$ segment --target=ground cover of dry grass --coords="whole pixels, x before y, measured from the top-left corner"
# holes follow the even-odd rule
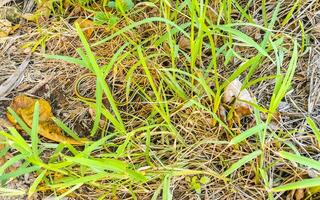
[[[131,9],[109,8],[101,2],[68,1],[53,2],[48,15],[41,13],[41,3],[30,5],[19,2],[9,2],[8,6],[18,7],[19,12],[40,13],[38,21],[27,21],[24,16],[18,17],[19,28],[7,37],[1,38],[0,71],[0,84],[4,82],[27,57],[31,58],[20,84],[0,99],[0,124],[4,149],[0,153],[2,160],[0,171],[2,184],[0,194],[4,196],[17,195],[13,198],[28,198],[114,199],[297,199],[316,199],[319,192],[319,133],[315,126],[320,123],[319,113],[320,57],[319,42],[320,4],[316,1],[180,1],[161,1],[135,2]],[[84,146],[56,143],[42,138],[36,143],[38,136],[19,131],[30,148],[24,151],[19,148],[24,143],[17,139],[6,118],[5,113],[13,98],[22,94],[37,98],[44,98],[51,104],[54,116],[59,119],[76,134],[95,142]],[[226,86],[235,79],[239,79],[254,101],[250,107],[253,113],[241,117],[240,124],[235,116],[234,106],[236,99],[229,103],[223,102]],[[93,20],[102,12],[117,20],[114,24],[107,20],[102,24],[91,24],[77,28],[74,22],[80,18]],[[32,159],[36,155],[40,160]]]

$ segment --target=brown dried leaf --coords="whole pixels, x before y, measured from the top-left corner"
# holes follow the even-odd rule
[[[181,37],[178,44],[179,44],[180,48],[184,50],[186,50],[190,49],[190,40],[189,39],[185,37]]]
[[[93,21],[89,20],[90,19],[78,18],[79,19],[75,20],[74,24],[77,23],[79,24],[80,28],[84,31],[84,35],[88,38],[91,36],[94,30],[94,25]]]
[[[44,137],[53,141],[67,143],[77,145],[81,145],[85,142],[75,140],[71,138],[67,137],[62,134],[62,130],[53,122],[52,118],[53,116],[50,104],[44,99],[39,99],[38,101],[40,106],[39,121],[39,134]],[[14,98],[10,106],[25,123],[31,128],[32,126],[33,113],[35,104],[37,100],[23,95],[22,96],[18,96]],[[7,111],[7,117],[10,122],[15,125],[18,126],[17,122],[11,114]]]
[[[304,199],[305,190],[303,189],[297,189],[295,192],[294,198],[295,197],[294,199],[296,200],[300,200]]]
[[[245,101],[254,103],[253,99],[251,95],[247,89],[241,90],[242,84],[239,80],[240,79],[236,79],[230,83],[225,89],[223,97],[223,102],[230,105],[233,101],[233,105],[236,113],[239,117],[250,115],[252,112],[252,107],[248,104],[243,101]]]

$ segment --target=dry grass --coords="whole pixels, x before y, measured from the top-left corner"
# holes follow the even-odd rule
[[[163,175],[172,173],[170,169],[196,170],[202,172],[194,175],[171,176],[170,189],[173,193],[173,199],[268,199],[268,189],[259,174],[260,167],[266,171],[270,182],[270,188],[318,175],[317,171],[281,158],[278,152],[283,151],[291,152],[295,150],[307,157],[319,160],[319,147],[315,138],[305,121],[305,116],[311,116],[319,125],[320,121],[319,113],[320,99],[318,90],[320,82],[319,65],[320,60],[319,37],[312,29],[320,22],[319,3],[315,1],[301,2],[299,9],[294,11],[288,23],[281,25],[293,5],[294,1],[282,1],[274,32],[273,39],[283,37],[284,41],[282,48],[292,49],[291,38],[295,38],[300,45],[305,38],[305,47],[300,46],[299,59],[292,86],[281,103],[279,110],[281,116],[279,120],[271,122],[275,131],[266,136],[263,167],[259,162],[259,157],[241,167],[229,176],[229,182],[210,175],[210,182],[202,187],[201,194],[197,194],[186,178],[196,176],[201,178],[205,172],[222,174],[234,163],[252,152],[260,148],[258,137],[251,137],[238,145],[229,146],[227,142],[234,138],[223,127],[215,124],[209,112],[196,106],[185,108],[185,100],[177,95],[174,90],[164,81],[166,77],[162,71],[172,65],[170,41],[166,41],[157,47],[153,43],[168,30],[164,23],[149,23],[138,27],[113,38],[107,42],[92,48],[100,66],[106,64],[123,44],[130,42],[131,46],[126,48],[124,52],[131,52],[123,60],[116,62],[106,80],[118,105],[127,133],[147,124],[161,124],[164,120],[154,107],[156,95],[140,63],[141,59],[136,52],[135,44],[143,44],[143,53],[154,81],[168,107],[171,123],[184,140],[185,144],[178,141],[173,135],[171,130],[158,126],[148,131],[139,132],[131,138],[130,144],[119,158],[152,177],[150,181],[143,184],[134,184],[127,181],[100,180],[92,184],[84,184],[69,196],[76,199],[97,199],[105,194],[105,199],[151,199],[155,192],[162,189]],[[18,32],[3,43],[0,73],[0,84],[23,59],[33,49],[31,44],[27,49],[21,47],[43,39],[43,47],[34,48],[31,58],[32,62],[28,68],[23,81],[6,99],[0,101],[0,112],[3,113],[11,98],[21,93],[44,98],[51,102],[55,116],[63,120],[68,126],[82,137],[89,137],[94,120],[91,108],[76,97],[74,85],[77,80],[90,72],[86,69],[63,61],[43,58],[42,53],[78,57],[76,49],[83,47],[71,22],[80,16],[89,16],[91,12],[82,10],[74,15],[69,12],[64,13],[65,18],[52,17],[39,25],[29,22],[24,22]],[[164,15],[164,5],[157,1],[158,8],[153,8],[143,3],[138,4],[113,28],[97,28],[88,43],[92,44],[135,22],[151,17]],[[217,57],[219,80],[221,82],[228,78],[245,59],[250,59],[258,53],[256,49],[235,43],[233,50],[239,54],[227,62],[223,52]],[[268,108],[276,80],[270,79],[253,85],[249,88],[260,107]],[[188,96],[196,99],[208,108],[214,106],[199,84],[190,85],[179,80],[182,88]],[[111,156],[127,137],[119,135],[108,140],[108,144],[104,145],[91,155],[96,158]],[[211,48],[203,46],[201,58],[196,60],[196,69],[192,73],[198,76],[205,73],[212,60]],[[82,96],[93,98],[96,90],[95,77],[89,76],[81,80],[78,91]],[[250,80],[276,74],[276,68],[270,60],[264,58]],[[261,2],[253,1],[248,10],[257,25],[265,26]],[[256,119],[253,115],[241,119],[242,127],[234,124],[228,128],[235,132],[242,132],[256,126]],[[240,26],[236,28],[260,43],[265,33],[252,26]],[[114,125],[102,117],[100,122],[102,127],[92,139],[96,140],[108,133],[116,132]],[[44,184],[38,192],[38,199],[50,195],[59,195],[68,190],[53,190]],[[175,62],[175,68],[186,71],[191,67],[185,56],[180,52]],[[297,193],[293,191],[274,193],[274,199],[297,199]],[[191,21],[186,8],[177,15],[175,23],[180,24]],[[266,18],[270,19],[278,1],[267,1]],[[242,13],[234,9],[231,16],[233,22],[247,22]],[[212,22],[216,23],[216,17],[220,7],[218,1],[212,1]],[[216,46],[220,47],[228,42],[228,37],[222,34],[215,37]],[[130,70],[134,65],[138,66],[131,76],[132,81],[129,93],[125,90]],[[290,51],[285,51],[282,72],[285,72],[291,57]],[[49,160],[53,150],[47,150],[43,156],[43,160]],[[13,187],[19,186],[21,178],[7,183]],[[214,89],[213,73],[209,72],[208,81]],[[102,103],[109,109],[110,105],[104,96]],[[79,173],[81,169],[76,166],[68,170]],[[238,77],[243,80],[249,75],[245,72]],[[242,7],[246,6],[247,1],[237,1]],[[229,16],[223,16],[221,23],[227,22]],[[32,182],[23,180],[26,189]],[[185,48],[184,53],[191,56],[191,51]],[[180,34],[173,38],[179,41],[182,36]],[[150,145],[145,141],[150,133]],[[64,153],[71,155],[70,151],[66,148]],[[53,174],[51,178],[58,178],[58,174]],[[271,58],[275,58],[275,53],[270,53]],[[307,189],[304,196],[308,196]],[[149,155],[145,156],[147,150]]]

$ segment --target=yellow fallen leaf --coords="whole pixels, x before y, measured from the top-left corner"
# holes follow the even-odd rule
[[[88,38],[91,36],[94,30],[94,25],[93,21],[89,20],[90,19],[78,18],[79,19],[75,20],[74,24],[77,23],[79,24],[80,28],[84,31],[84,35]]]
[[[85,142],[85,140],[78,141],[71,138],[67,137],[62,134],[62,130],[56,125],[52,119],[53,116],[50,104],[44,99],[39,99],[38,101],[40,106],[39,117],[39,124],[38,126],[40,135],[46,138],[54,141],[59,142],[77,145],[83,145]],[[32,126],[33,113],[35,104],[37,100],[23,95],[22,96],[18,96],[14,98],[10,106],[25,123],[31,128]],[[7,111],[7,117],[10,122],[15,125],[18,126],[17,122],[11,114]]]
[[[236,79],[230,83],[225,89],[223,96],[223,102],[230,105],[234,101],[233,105],[232,105],[236,113],[239,117],[250,115],[252,112],[252,107],[248,104],[243,101],[254,103],[253,99],[251,95],[247,89],[241,90],[242,84],[239,80],[240,79]]]
[[[5,19],[0,19],[0,38],[5,37],[6,37],[12,32],[13,28],[11,22]]]

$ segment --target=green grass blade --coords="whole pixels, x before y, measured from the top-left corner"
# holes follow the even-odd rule
[[[14,110],[13,110],[9,107],[8,106],[8,110],[11,115],[12,115],[19,125],[27,134],[31,135],[31,129],[20,117],[20,116],[15,113]]]
[[[39,112],[40,106],[38,101],[36,101],[34,108],[32,124],[31,137],[31,146],[33,154],[36,158],[39,158],[38,144],[39,142],[38,132],[39,116]]]
[[[115,172],[120,173],[125,173],[127,166],[128,165],[124,162],[119,160],[113,159],[94,159],[96,160],[91,159],[74,157],[66,157],[67,160],[72,162],[77,163],[82,165],[87,166],[93,169],[102,170],[106,170]]]
[[[62,194],[57,197],[56,200],[64,199],[65,197],[66,196],[70,194],[74,191],[82,186],[82,184],[79,184],[75,185]]]
[[[73,186],[73,185],[82,184],[86,184],[88,182],[92,182],[97,181],[103,179],[104,179],[110,175],[108,173],[100,172],[97,174],[81,177],[72,177],[67,181],[63,183],[61,183],[50,185],[50,188],[54,189],[56,188],[60,188],[60,189]]]
[[[286,159],[292,161],[290,162],[295,162],[309,167],[318,170],[320,170],[320,162],[306,157],[290,153],[288,152],[283,151],[279,152],[280,156]]]
[[[274,60],[268,55],[267,51],[258,44],[250,37],[242,32],[238,30],[234,29],[227,25],[219,25],[214,27],[217,28],[223,31],[233,34],[237,40],[238,40],[245,43],[246,44],[255,48],[263,55],[267,57],[272,61]]]
[[[230,168],[226,170],[223,174],[225,177],[229,176],[231,174],[239,168],[248,162],[254,159],[258,156],[262,154],[262,151],[261,150],[257,150],[243,157],[238,161],[236,163],[232,164]]]
[[[79,25],[80,24],[76,24],[76,29],[82,43],[86,52],[93,69],[98,81],[102,88],[110,104],[113,111],[116,116],[118,121],[124,126],[123,123],[121,116],[115,101],[110,90],[109,86],[106,84],[103,73],[99,66],[98,66],[97,62],[88,42],[85,37]]]
[[[255,126],[254,127],[247,130],[239,135],[235,137],[230,141],[229,145],[234,145],[239,143],[251,136],[257,133],[258,133],[266,128],[266,124],[264,123],[260,123],[262,124],[259,124]]]
[[[320,131],[317,126],[315,122],[309,117],[307,117],[306,120],[313,132],[314,133],[318,143],[319,146],[320,144]]]
[[[48,170],[43,170],[33,182],[29,189],[28,194],[28,198],[32,198],[31,197],[35,192],[36,194],[36,190],[40,182],[41,182],[47,171]]]
[[[171,177],[170,175],[166,175],[164,178],[163,183],[163,195],[162,193],[163,200],[172,200],[172,196],[170,188],[170,181]]]
[[[29,145],[24,139],[18,132],[17,130],[11,127],[8,128],[9,131],[12,135],[13,136],[9,138],[15,143],[13,144],[21,153],[26,154],[32,154],[32,150],[29,146]],[[10,135],[3,132],[1,133],[5,136],[6,136]]]
[[[59,119],[54,117],[51,119],[65,132],[73,138],[78,141],[80,140],[79,136],[67,126]]]
[[[69,56],[56,55],[52,55],[44,54],[43,56],[48,59],[62,60],[67,62],[70,63],[78,65],[83,67],[88,68],[86,62],[80,59],[71,57]]]
[[[274,192],[279,192],[291,190],[306,188],[315,187],[319,187],[320,185],[320,178],[314,178],[310,179],[306,179],[299,181],[282,185],[278,187],[270,189]]]
[[[29,167],[27,168],[21,167],[17,170],[13,172],[8,173],[0,176],[0,181],[7,180],[11,178],[15,178],[20,176],[23,175],[36,171],[40,169],[40,167],[36,166],[31,166],[33,167]]]
[[[20,154],[18,155],[17,155],[11,158],[6,162],[0,166],[0,175],[1,175],[5,172],[5,168],[6,169],[12,165],[20,160],[24,159],[29,155]]]

